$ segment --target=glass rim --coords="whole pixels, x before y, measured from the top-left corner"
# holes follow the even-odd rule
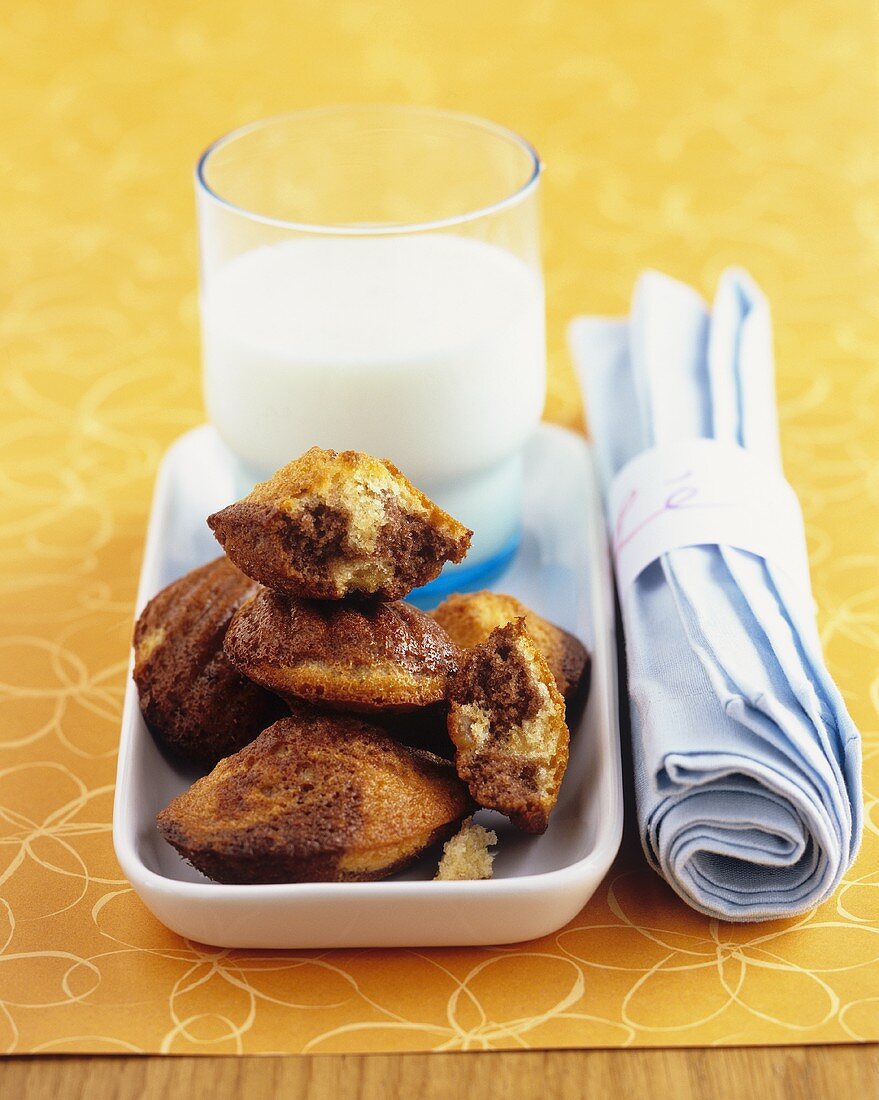
[[[543,170],[543,164],[534,146],[514,130],[493,121],[465,112],[417,105],[370,103],[350,103],[300,109],[268,116],[236,127],[220,136],[207,146],[197,160],[195,171],[196,187],[212,200],[230,211],[262,224],[313,235],[371,236],[426,232],[466,224],[494,214],[516,205],[535,189]],[[492,203],[439,219],[416,222],[362,224],[339,224],[316,222],[302,222],[259,213],[226,198],[211,186],[206,177],[207,166],[212,155],[227,144],[261,128],[296,118],[359,110],[372,110],[448,119],[505,139],[519,146],[530,162],[531,170],[525,182],[508,194]]]

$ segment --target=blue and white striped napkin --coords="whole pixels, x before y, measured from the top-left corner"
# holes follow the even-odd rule
[[[734,922],[794,916],[830,896],[857,852],[861,826],[860,739],[822,659],[811,595],[768,559],[725,545],[674,547],[647,566],[621,596],[628,669],[638,821],[646,857],[685,901],[701,912]],[[729,269],[722,276],[712,310],[687,286],[651,271],[638,280],[628,321],[581,317],[572,322],[570,338],[605,490],[616,473],[643,450],[690,437],[707,437],[743,447],[775,474],[781,473],[769,310],[765,298],[746,273]]]

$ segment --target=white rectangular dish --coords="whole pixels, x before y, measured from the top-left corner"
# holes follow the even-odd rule
[[[390,880],[367,883],[301,883],[262,885],[224,885],[211,882],[183,861],[156,831],[154,815],[198,776],[173,766],[158,749],[140,714],[136,689],[129,675],[122,721],[113,824],[114,847],[122,869],[147,908],[169,928],[190,939],[217,946],[251,948],[296,948],[481,945],[511,943],[551,933],[573,918],[600,883],[619,848],[623,823],[612,584],[602,511],[589,448],[579,435],[543,424],[527,453],[522,544],[513,562],[492,587],[511,594],[580,637],[593,653],[592,678],[587,706],[573,723],[569,766],[548,831],[538,838],[519,833],[502,816],[483,810],[476,818],[499,833],[493,880],[434,883],[437,852]],[[203,426],[184,435],[168,450],[158,476],[138,594],[138,613],[150,597],[175,578],[220,553],[204,518],[240,495],[233,472],[212,428]]]

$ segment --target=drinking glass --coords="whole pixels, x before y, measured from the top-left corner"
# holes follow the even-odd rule
[[[498,570],[513,555],[519,536],[523,448],[540,419],[545,395],[545,329],[538,218],[539,158],[529,143],[501,125],[455,112],[405,106],[345,106],[306,110],[253,123],[216,140],[199,159],[196,176],[200,248],[204,395],[208,416],[251,484],[312,446],[361,450],[390,459],[420,488],[475,532],[470,553],[448,583],[461,586]]]

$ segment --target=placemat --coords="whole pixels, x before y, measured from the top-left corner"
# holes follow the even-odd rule
[[[834,5],[739,3],[486,2],[463,9],[426,0],[182,5],[166,0],[139,7],[60,1],[9,8],[0,31],[5,79],[0,120],[7,160],[0,192],[4,238],[0,280],[0,485],[0,1048],[12,1052],[301,1052],[833,1042],[879,1038],[879,430],[879,358],[875,7],[869,0]],[[549,417],[576,426],[581,413],[563,343],[564,323],[575,312],[624,312],[636,273],[650,263],[709,290],[727,263],[746,264],[771,297],[776,322],[785,463],[804,505],[821,630],[830,663],[865,738],[867,825],[862,854],[833,899],[803,920],[742,927],[720,925],[687,910],[647,868],[630,842],[591,904],[559,935],[501,949],[251,953],[206,949],[168,933],[142,908],[115,866],[110,836],[115,753],[135,587],[152,482],[160,453],[180,431],[200,421],[192,164],[205,142],[242,121],[299,106],[348,100],[432,102],[498,118],[531,137],[545,157],[545,243],[550,330]]]

